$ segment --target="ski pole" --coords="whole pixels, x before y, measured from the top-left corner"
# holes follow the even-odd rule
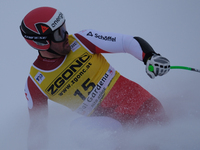
[[[199,72],[200,74],[200,69],[197,69],[183,66],[170,66],[170,69],[182,69],[192,71]],[[148,70],[152,72],[154,71],[154,67],[151,65],[149,65]]]

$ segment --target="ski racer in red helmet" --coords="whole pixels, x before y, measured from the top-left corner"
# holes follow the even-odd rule
[[[56,42],[61,42],[65,40],[67,32],[66,30],[65,21],[64,15],[59,11],[56,9],[48,7],[41,7],[33,10],[26,15],[22,21],[20,28],[23,36],[30,46],[31,46],[36,49],[41,51],[46,50],[50,52],[55,53],[54,51],[50,49],[50,47],[51,41]]]
[[[48,99],[65,106],[82,115],[90,117],[108,117],[116,120],[123,125],[129,125],[133,126],[151,123],[162,123],[166,118],[162,104],[151,94],[137,83],[128,79],[122,75],[109,64],[101,53],[128,53],[145,64],[145,69],[150,78],[165,75],[170,69],[170,63],[168,59],[155,52],[153,48],[143,38],[139,37],[116,33],[102,32],[90,29],[82,31],[69,35],[65,26],[65,19],[63,14],[55,8],[47,7],[39,7],[29,12],[22,21],[20,28],[22,35],[31,46],[39,51],[39,55],[31,67],[29,76],[25,85],[25,95],[28,101],[28,106],[31,120],[29,136],[29,140],[33,139],[41,144],[29,143],[29,149],[36,149],[43,148],[46,142],[46,137],[43,131],[46,131],[48,108]],[[154,71],[149,71],[148,68],[150,65],[154,67]],[[31,138],[32,135],[40,135],[35,138]],[[122,60],[121,64],[126,67]]]

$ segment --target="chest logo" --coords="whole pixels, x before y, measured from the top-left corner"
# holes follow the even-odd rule
[[[34,77],[36,81],[40,84],[42,83],[42,82],[45,78],[43,74],[39,72],[38,72],[35,77]]]
[[[60,91],[66,85],[71,86],[71,82],[75,76],[76,75],[80,72],[81,72],[84,67],[85,66],[86,66],[88,61],[90,60],[92,56],[86,53],[75,59],[60,73],[58,75],[50,84],[45,91],[49,94],[52,95],[54,95]]]
[[[77,43],[79,42],[75,41],[70,45],[72,51],[75,52],[78,48],[82,47]]]

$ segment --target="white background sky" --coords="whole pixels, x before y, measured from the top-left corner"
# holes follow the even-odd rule
[[[38,53],[28,45],[22,37],[19,28],[22,19],[29,11],[37,7],[44,6],[49,6],[57,8],[65,15],[67,28],[70,34],[85,29],[94,29],[102,31],[122,33],[141,37],[148,41],[156,51],[166,57],[171,61],[171,65],[182,65],[196,68],[200,68],[200,16],[200,1],[198,0],[134,0],[33,0],[9,0],[3,1],[0,2],[0,45],[1,49],[0,68],[1,72],[0,81],[0,149],[17,149],[26,150],[27,135],[29,120],[27,105],[23,90],[32,62],[36,59]],[[171,120],[170,124],[159,128],[151,127],[136,131],[135,130],[123,135],[122,142],[126,144],[125,149],[144,149],[147,147],[155,147],[161,150],[167,150],[171,149],[182,150],[196,150],[200,148],[200,74],[193,72],[182,70],[172,70],[165,76],[157,78],[153,80],[148,77],[145,72],[143,63],[128,54],[108,54],[104,55],[111,64],[116,69],[123,75],[141,85],[160,100]],[[69,109],[54,103],[50,102],[50,147],[53,149],[61,149],[65,148],[75,150],[81,149],[67,132],[68,126],[73,119],[77,117]],[[88,140],[93,139],[93,136],[87,136]],[[109,149],[105,145],[103,149]],[[103,139],[98,140],[103,142]],[[90,149],[91,147],[85,148]]]

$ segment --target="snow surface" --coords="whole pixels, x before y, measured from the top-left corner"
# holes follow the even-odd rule
[[[64,13],[67,20],[67,28],[70,34],[88,28],[104,31],[123,33],[135,36],[140,36],[147,40],[155,50],[170,60],[172,65],[180,65],[197,68],[200,68],[200,23],[199,19],[200,9],[200,1],[196,0],[184,0],[178,1],[170,0],[164,1],[150,0],[91,0],[55,0],[36,0],[32,1],[24,0],[8,0],[0,2],[0,35],[1,54],[0,65],[1,74],[0,85],[0,149],[5,150],[27,150],[27,138],[29,123],[29,118],[26,99],[23,91],[26,79],[31,65],[37,56],[37,51],[33,50],[25,41],[22,37],[19,28],[22,18],[31,10],[40,6],[49,6],[57,8]],[[103,132],[91,130],[84,132],[69,129],[71,123],[80,116],[72,112],[67,108],[49,101],[49,149],[52,150],[56,149],[60,150],[64,149],[77,150],[112,149],[113,145],[119,144],[123,145],[123,150],[200,150],[200,74],[193,72],[182,70],[172,70],[166,75],[152,80],[145,73],[143,64],[128,54],[104,54],[107,59],[120,73],[128,78],[137,82],[159,99],[165,108],[170,120],[170,122],[164,126],[150,126],[140,129],[131,129],[122,134],[117,135],[120,139],[112,136],[110,132]],[[75,134],[80,138],[73,138]]]

